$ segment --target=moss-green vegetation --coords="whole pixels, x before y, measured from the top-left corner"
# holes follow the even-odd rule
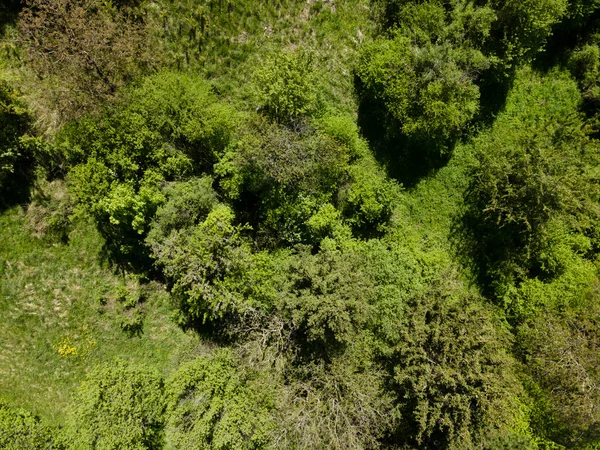
[[[252,2],[248,0],[31,0],[0,5],[0,432],[0,447],[11,449],[437,449],[590,449],[600,447],[599,221],[599,3],[595,0],[466,1],[328,0]]]

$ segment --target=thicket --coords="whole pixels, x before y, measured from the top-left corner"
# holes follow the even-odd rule
[[[600,56],[597,28],[598,2],[554,0],[472,2],[464,0],[411,2],[393,0],[329,2],[161,1],[25,1],[10,41],[19,56],[1,57],[7,81],[0,84],[0,187],[2,206],[25,203],[27,231],[55,246],[69,245],[70,230],[86,222],[97,228],[104,244],[101,258],[123,278],[113,294],[89,308],[114,309],[131,340],[143,334],[145,284],[160,284],[170,300],[171,320],[205,344],[176,357],[164,368],[107,360],[88,369],[60,427],[51,428],[41,419],[6,404],[0,404],[0,445],[9,448],[137,449],[382,448],[595,448],[599,443],[598,307],[598,173],[600,148],[597,142]],[[544,53],[546,46],[557,47],[553,34],[572,37],[555,60]],[[365,22],[356,22],[356,11],[365,11]]]

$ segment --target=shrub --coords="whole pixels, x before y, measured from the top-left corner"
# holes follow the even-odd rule
[[[38,418],[27,412],[21,409],[16,410],[11,408],[4,402],[0,400],[0,447],[5,450],[21,450],[25,449],[32,450],[58,450],[67,448],[63,446],[57,431],[50,428],[42,423]]]
[[[268,255],[253,253],[249,241],[244,235],[246,227],[233,224],[234,215],[230,208],[222,204],[217,204],[197,225],[172,231],[165,239],[155,234],[150,235],[149,242],[154,258],[172,284],[172,291],[179,303],[179,308],[186,320],[206,322],[234,320],[231,316],[238,317],[249,311],[265,312],[272,302],[272,293],[269,287],[275,285],[274,280],[269,281],[274,275],[275,270]]]
[[[190,76],[170,73],[161,73],[146,80],[127,97],[119,107],[98,118],[86,119],[66,126],[57,138],[57,146],[62,149],[71,168],[69,173],[70,189],[78,203],[78,210],[93,217],[106,242],[106,247],[112,260],[123,266],[147,270],[150,262],[143,242],[157,208],[166,200],[161,186],[166,182],[184,179],[210,171],[228,144],[232,130],[232,118],[227,107],[218,104],[206,83]]]
[[[67,427],[70,447],[80,449],[116,450],[120,449],[129,450],[158,449],[163,448],[163,416],[165,404],[163,398],[163,381],[155,371],[142,367],[135,367],[118,360],[114,365],[105,365],[91,371],[80,386],[70,409]]]
[[[22,101],[14,90],[6,82],[0,81],[0,122],[3,126],[0,130],[0,206],[6,206],[23,200],[28,194],[28,188],[33,177],[34,155],[24,136],[29,131],[31,118]]]
[[[505,112],[500,116],[489,134],[483,134],[476,142],[476,155],[479,163],[473,168],[472,180],[467,198],[470,210],[466,217],[477,236],[471,247],[478,255],[478,261],[484,272],[485,282],[491,283],[500,299],[512,283],[516,284],[528,277],[553,276],[551,266],[544,255],[548,253],[549,243],[548,225],[552,219],[561,219],[573,233],[586,233],[598,216],[597,200],[599,195],[591,168],[597,164],[599,154],[597,144],[586,135],[581,118],[576,109],[580,99],[575,83],[564,74],[555,73],[543,80],[525,69],[520,75]]]
[[[474,83],[478,73],[489,65],[489,61],[481,51],[483,41],[489,33],[490,24],[494,19],[494,12],[488,7],[461,7],[457,4],[447,10],[441,4],[426,2],[421,4],[407,3],[397,7],[398,11],[395,20],[397,26],[389,37],[381,37],[365,46],[356,70],[359,81],[359,93],[362,98],[383,107],[386,124],[390,134],[399,132],[416,143],[429,143],[435,152],[443,152],[460,134],[479,109],[479,89]],[[464,18],[471,14],[470,21]]]
[[[597,303],[593,301],[585,306],[585,310],[575,307],[564,308],[562,313],[554,309],[542,308],[537,314],[517,329],[517,340],[520,354],[524,360],[526,371],[533,379],[537,392],[533,397],[536,401],[536,406],[545,419],[534,422],[540,434],[570,448],[583,448],[587,445],[594,445],[600,438],[598,423],[600,419],[600,376],[598,372],[600,340]]]
[[[280,52],[268,58],[264,63],[263,67],[256,72],[256,83],[261,106],[269,117],[278,122],[285,125],[295,124],[301,117],[309,115],[316,109],[316,79],[311,54],[301,51],[294,52]]]
[[[48,81],[40,92],[65,121],[80,117],[84,111],[96,108],[105,101],[114,97],[119,89],[132,79],[150,71],[158,56],[150,51],[151,36],[144,25],[143,14],[140,8],[121,7],[97,0],[79,0],[75,2],[66,0],[28,0],[20,16],[19,25],[26,43],[29,65],[39,77]]]
[[[262,377],[250,369],[238,365],[232,354],[226,351],[222,351],[211,357],[201,357],[184,364],[168,379],[166,387],[166,394],[168,399],[166,432],[168,448],[187,449],[259,449],[267,447],[271,439],[271,433],[275,425],[272,415],[274,404],[273,392],[268,379]]]
[[[418,294],[407,302],[405,316],[397,343],[390,348],[388,355],[392,379],[391,385],[401,409],[402,419],[396,435],[400,441],[421,448],[469,448],[479,445],[494,429],[506,433],[514,426],[518,406],[515,401],[519,391],[514,362],[507,353],[511,341],[494,317],[483,305],[481,299],[468,294],[453,273],[444,274],[444,281],[434,281],[424,293]]]

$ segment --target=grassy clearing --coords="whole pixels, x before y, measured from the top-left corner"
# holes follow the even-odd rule
[[[0,330],[0,396],[45,417],[55,424],[60,424],[72,393],[85,373],[97,363],[122,358],[148,364],[168,373],[181,353],[199,344],[197,338],[180,330],[170,318],[169,296],[161,286],[145,286],[148,298],[141,306],[145,317],[141,334],[132,337],[122,331],[120,324],[123,315],[113,307],[115,289],[122,283],[118,276],[100,265],[98,258],[101,240],[97,232],[90,226],[81,224],[74,230],[68,245],[50,243],[33,237],[25,227],[22,212],[17,208],[0,215],[0,310],[2,314],[2,326]]]

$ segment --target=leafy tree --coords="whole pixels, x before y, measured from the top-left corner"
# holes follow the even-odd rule
[[[443,275],[446,281],[435,281],[421,294],[415,295],[406,305],[406,312],[398,340],[387,352],[386,357],[391,365],[391,389],[396,393],[402,416],[396,437],[398,441],[421,448],[469,448],[480,445],[494,429],[506,433],[516,425],[517,405],[514,397],[520,393],[514,369],[514,362],[507,353],[510,341],[507,333],[502,331],[494,317],[483,305],[481,300],[468,294],[453,273]]]
[[[569,61],[569,66],[574,76],[578,79],[584,100],[589,103],[595,113],[600,106],[600,35],[593,35],[586,44],[579,47],[572,52]]]
[[[233,355],[227,351],[221,351],[211,357],[199,357],[182,365],[169,379],[166,386],[167,406],[166,436],[168,448],[187,449],[205,448],[210,449],[260,449],[268,446],[275,425],[272,412],[275,406],[271,384],[266,378],[248,368],[239,365]]]
[[[326,247],[315,255],[305,252],[300,253],[291,263],[289,269],[290,289],[282,308],[285,315],[289,315],[289,319],[297,331],[300,344],[306,343],[307,347],[326,357],[338,351],[341,346],[348,345],[367,324],[371,314],[374,292],[373,281],[362,267],[364,261],[359,253],[334,249]]]
[[[561,313],[553,309],[543,308],[538,315],[519,327],[517,334],[517,340],[520,353],[524,359],[526,371],[532,378],[530,390],[535,391],[533,396],[540,415],[547,419],[534,421],[539,433],[567,447],[576,447],[583,448],[587,444],[596,444],[600,438],[600,433],[598,429],[599,417],[600,375],[598,371],[598,349],[600,345],[600,335],[598,331],[598,311],[595,298],[583,309],[570,307]]]
[[[359,92],[362,97],[382,106],[392,133],[397,129],[413,141],[431,143],[435,150],[443,152],[447,145],[457,138],[479,109],[479,88],[473,83],[479,72],[488,67],[489,62],[480,49],[496,16],[489,7],[477,7],[471,4],[455,3],[448,10],[441,3],[426,2],[421,4],[408,3],[398,6],[394,21],[397,26],[388,37],[379,38],[364,48],[356,71],[359,81]]]
[[[0,81],[0,122],[3,126],[0,130],[0,206],[6,206],[23,199],[28,193],[28,189],[34,166],[34,154],[25,136],[30,129],[31,118],[27,109],[17,94],[7,83]]]
[[[277,124],[270,124],[260,119],[250,121],[248,129],[244,130],[240,140],[214,168],[220,178],[219,183],[226,196],[233,200],[239,220],[251,224],[260,243],[271,247],[283,244],[309,243],[312,235],[306,223],[322,204],[333,201],[334,196],[345,179],[348,160],[348,150],[344,145],[307,124],[304,128],[296,132]]]
[[[253,254],[249,241],[244,235],[245,227],[233,224],[234,216],[232,210],[223,204],[217,204],[197,225],[185,228],[172,230],[165,238],[152,232],[149,237],[152,254],[168,279],[173,283],[172,291],[177,299],[184,319],[206,323],[226,319],[232,320],[252,311],[260,313],[268,309],[276,292],[275,271],[272,260],[264,253]],[[159,212],[159,222],[166,209]]]
[[[166,200],[161,188],[165,182],[186,178],[208,172],[227,146],[231,136],[232,120],[229,108],[217,103],[208,86],[196,78],[170,73],[161,73],[150,78],[131,92],[120,107],[94,119],[86,119],[67,125],[57,139],[57,146],[62,149],[68,164],[72,167],[69,173],[70,189],[78,203],[78,210],[92,216],[106,240],[106,246],[112,260],[122,265],[148,269],[150,263],[144,241],[156,209]]]
[[[478,244],[472,241],[472,248],[478,255],[480,266],[499,299],[505,294],[507,287],[528,277],[553,276],[552,266],[544,263],[543,254],[548,247],[548,225],[551,219],[561,217],[573,232],[588,233],[598,213],[597,204],[598,193],[592,168],[597,164],[598,152],[596,144],[586,135],[581,118],[576,111],[580,98],[575,83],[563,74],[557,73],[542,81],[530,71],[523,71],[511,96],[506,110],[499,118],[489,134],[483,134],[476,142],[477,165],[474,169],[468,199],[470,211],[466,216],[470,225],[475,231]]]
[[[280,52],[266,59],[263,66],[255,74],[260,104],[268,116],[280,123],[286,125],[293,125],[302,117],[314,112],[317,105],[316,86],[316,76],[313,66],[312,57],[309,53],[301,51],[294,52]]]
[[[356,335],[343,353],[332,358],[328,361],[316,360],[309,363],[296,364],[286,370],[285,374],[288,382],[277,391],[278,398],[276,415],[278,426],[275,432],[274,446],[278,448],[327,448],[339,450],[345,449],[388,448],[390,444],[385,441],[386,434],[397,424],[400,415],[394,406],[393,397],[385,385],[386,373],[375,361],[373,340],[369,333]]]
[[[567,14],[569,2],[565,0],[534,0],[526,2],[520,2],[509,0],[495,0],[490,3],[497,14],[497,19],[492,28],[492,35],[495,39],[489,43],[495,54],[501,58],[500,63],[508,67],[516,67],[520,64],[531,61],[544,47],[553,30],[553,26],[560,22]]]
[[[90,372],[79,388],[69,412],[67,428],[69,448],[107,450],[126,449],[130,450],[159,449],[163,447],[163,417],[165,405],[163,397],[163,380],[155,371],[142,367],[135,367],[120,360],[112,365],[105,365]]]

